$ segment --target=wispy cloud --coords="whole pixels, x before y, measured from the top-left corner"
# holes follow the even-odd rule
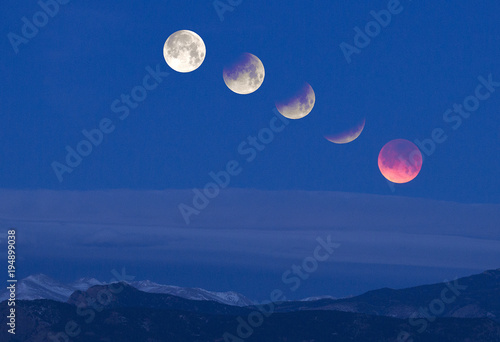
[[[215,265],[258,265],[264,268],[274,268],[274,262],[301,259],[314,245],[316,236],[330,236],[342,245],[332,262],[478,269],[497,268],[500,257],[500,232],[497,225],[500,220],[500,204],[463,204],[411,198],[328,192],[268,191],[229,189],[207,208],[204,216],[186,227],[177,209],[177,203],[191,196],[188,190],[143,191],[121,190],[77,192],[63,191],[16,191],[4,190],[0,192],[0,220],[3,227],[18,227],[19,245],[25,246],[26,256],[68,256],[80,258],[115,258],[123,260],[167,260],[177,263],[195,263]]]

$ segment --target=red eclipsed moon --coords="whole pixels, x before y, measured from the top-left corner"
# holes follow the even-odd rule
[[[409,141],[404,139],[397,139],[389,142],[381,149],[378,158],[378,166],[383,176],[390,181],[394,183],[407,183],[414,179],[420,172],[422,165],[422,154],[416,145]]]

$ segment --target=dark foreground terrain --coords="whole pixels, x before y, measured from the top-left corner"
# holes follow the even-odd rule
[[[44,299],[16,302],[16,335],[11,335],[6,331],[10,328],[5,324],[0,325],[0,340],[29,342],[48,341],[71,341],[92,342],[101,341],[138,342],[173,341],[177,342],[204,341],[286,341],[317,342],[328,341],[447,342],[500,341],[499,300],[500,270],[494,270],[445,284],[436,284],[400,290],[383,289],[369,292],[360,296],[338,300],[321,300],[309,302],[287,302],[260,307],[236,307],[210,301],[196,301],[165,294],[145,293],[125,283],[93,286],[86,291],[75,291],[67,303]],[[9,313],[9,308],[5,300],[0,305],[0,315],[5,318]]]

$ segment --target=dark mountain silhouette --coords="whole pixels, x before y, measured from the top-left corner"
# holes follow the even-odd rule
[[[251,309],[227,305],[212,301],[207,301],[191,300],[167,294],[149,293],[141,291],[126,283],[122,282],[113,284],[92,286],[87,291],[76,291],[72,294],[67,302],[68,303],[81,308],[104,307],[108,309],[121,308],[144,308],[166,310],[175,310],[211,314],[234,315],[239,315],[247,313]]]
[[[159,341],[180,342],[222,342],[225,332],[237,337],[238,317],[231,315],[211,315],[202,313],[134,307],[124,307],[95,311],[95,316],[87,323],[87,317],[78,315],[74,305],[48,300],[34,300],[32,301],[19,301],[17,306],[19,323],[17,332],[14,337],[7,335],[7,325],[0,325],[0,337],[3,341],[44,342],[64,331],[69,322],[78,329],[72,329],[75,335],[69,341],[80,342],[113,341],[126,342]],[[227,339],[227,341],[248,341],[263,342],[292,341],[311,342],[353,341],[396,342],[399,334],[403,331],[413,334],[413,342],[452,342],[469,341],[496,342],[500,341],[500,325],[494,321],[483,319],[438,318],[421,334],[405,320],[387,317],[334,311],[308,311],[276,313],[264,319],[261,325],[246,332],[251,335],[244,339]],[[6,317],[8,308],[4,301],[0,306],[0,315]]]
[[[85,291],[92,286],[109,284],[100,281],[94,278],[81,278],[69,284],[62,283],[43,274],[34,274],[18,281],[16,287],[16,298],[24,300],[45,299],[49,299],[63,302],[67,301],[72,293],[77,290]],[[199,288],[190,288],[160,284],[147,280],[129,282],[129,284],[141,291],[153,293],[163,293],[194,300],[210,300],[229,305],[242,306],[248,306],[254,304],[251,300],[240,294],[234,291],[224,292],[219,292],[209,291]],[[9,298],[10,291],[5,288],[0,290],[0,302]]]
[[[26,342],[59,341],[91,342],[100,341],[141,342],[171,341],[178,342],[266,341],[307,342],[337,341],[412,342],[496,342],[500,341],[500,324],[498,320],[500,270],[492,270],[481,274],[459,279],[448,284],[435,284],[399,290],[383,289],[368,292],[360,296],[340,300],[324,299],[315,301],[287,302],[276,304],[276,310],[268,314],[261,312],[254,306],[241,307],[222,304],[214,301],[191,300],[171,295],[143,292],[125,283],[92,286],[85,291],[75,291],[66,303],[44,299],[16,301],[16,314],[17,328],[16,335],[7,334],[7,324],[0,325],[0,341],[21,341]],[[10,308],[5,301],[0,304],[0,316],[7,317]],[[422,308],[427,309],[427,313],[417,315],[420,322],[407,318]],[[442,312],[436,315],[431,309],[442,308]]]
[[[487,271],[483,273],[450,281],[448,284],[442,283],[396,290],[387,288],[371,291],[361,295],[349,298],[335,300],[325,299],[315,301],[285,302],[276,307],[277,312],[286,312],[304,310],[335,310],[340,311],[362,313],[400,318],[407,318],[413,315],[417,317],[425,317],[427,311],[431,315],[438,312],[440,317],[483,318],[490,318],[500,322],[500,269]]]

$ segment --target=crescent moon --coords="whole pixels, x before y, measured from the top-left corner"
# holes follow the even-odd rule
[[[259,89],[264,80],[265,74],[264,66],[260,59],[254,55],[249,53],[243,53],[232,65],[228,66],[223,69],[223,78],[225,83],[230,90],[238,94],[242,94],[244,95],[252,93]]]
[[[346,144],[351,142],[358,138],[361,134],[365,126],[366,120],[366,118],[364,118],[361,123],[349,130],[341,133],[330,135],[325,135],[325,139],[333,143],[340,144]]]
[[[191,72],[199,68],[205,59],[206,53],[206,47],[201,37],[194,32],[187,30],[180,30],[169,36],[164,45],[163,52],[164,58],[167,64],[175,71],[183,73]]]
[[[315,104],[315,94],[313,88],[306,82],[301,90],[289,99],[283,102],[277,102],[276,105],[277,110],[285,117],[291,119],[300,119],[308,115],[312,110]]]

